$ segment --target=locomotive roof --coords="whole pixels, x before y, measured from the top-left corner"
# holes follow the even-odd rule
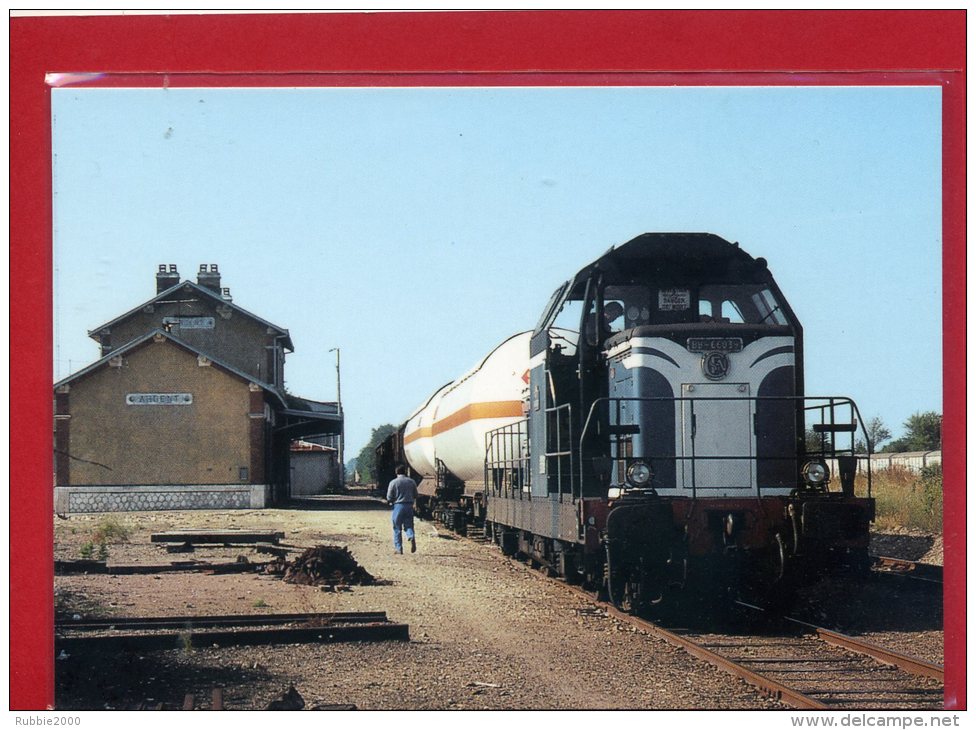
[[[673,268],[692,269],[701,272],[727,272],[734,261],[736,273],[744,278],[753,278],[766,270],[766,261],[762,258],[754,258],[739,247],[738,243],[732,243],[712,233],[655,232],[642,234],[623,244],[612,247],[599,258],[579,271],[572,281],[572,287],[585,280],[596,270],[626,270],[635,266],[664,270]]]

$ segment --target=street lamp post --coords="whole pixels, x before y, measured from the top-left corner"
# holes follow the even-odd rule
[[[340,427],[338,457],[340,482],[339,489],[345,489],[344,450],[344,417],[341,398],[341,380],[340,357],[340,348],[336,347],[329,350],[336,353],[337,393],[337,404],[338,414],[341,420]]]

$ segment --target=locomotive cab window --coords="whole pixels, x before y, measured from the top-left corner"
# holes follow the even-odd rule
[[[606,287],[603,294],[604,304],[604,317],[607,327],[611,333],[615,333],[651,323],[651,302],[650,291],[647,286],[624,285],[612,285]]]
[[[766,285],[746,284],[735,285],[709,285],[700,287],[698,304],[699,322],[715,322],[728,324],[777,325],[787,325],[786,316],[773,292]]]
[[[565,282],[555,291],[548,302],[538,323],[535,328],[534,332],[538,333],[545,329],[547,325],[554,315],[554,311],[557,307],[562,299],[566,288],[569,282]]]
[[[550,329],[554,327],[578,332],[579,330],[583,312],[583,302],[580,300],[567,299],[558,313],[555,318]]]
[[[701,322],[705,323],[714,322],[726,324],[730,323],[739,324],[745,323],[745,319],[735,302],[729,299],[714,302],[707,299],[700,299],[699,304],[699,317]]]

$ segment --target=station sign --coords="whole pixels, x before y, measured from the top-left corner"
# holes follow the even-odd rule
[[[190,405],[193,401],[193,397],[191,393],[130,393],[126,395],[125,401],[127,405],[137,406],[150,405],[179,406]]]
[[[164,324],[173,325],[177,326],[184,330],[191,329],[215,329],[215,317],[196,317],[184,316],[182,317],[166,317],[162,320]]]

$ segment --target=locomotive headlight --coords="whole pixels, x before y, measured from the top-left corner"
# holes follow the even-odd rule
[[[613,500],[618,499],[623,495],[623,491],[620,487],[615,487],[608,490],[608,500]]]
[[[641,461],[635,461],[628,466],[626,474],[628,483],[636,487],[643,487],[648,485],[653,475],[651,468],[645,463]]]
[[[804,465],[802,471],[802,475],[807,484],[811,486],[820,486],[826,483],[829,477],[829,469],[823,462],[817,461],[811,461]]]

